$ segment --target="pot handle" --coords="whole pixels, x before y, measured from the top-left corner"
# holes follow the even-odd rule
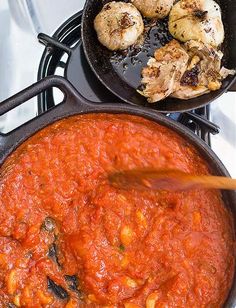
[[[64,117],[80,113],[85,113],[92,109],[93,103],[87,100],[81,95],[76,90],[67,80],[59,76],[50,76],[52,77],[47,77],[32,85],[15,95],[0,103],[0,116],[4,114],[46,90],[53,87],[60,89],[64,93],[64,98],[62,102],[51,109],[24,124],[10,132],[5,134],[0,132],[0,165],[8,154],[14,150],[18,145],[40,129]]]

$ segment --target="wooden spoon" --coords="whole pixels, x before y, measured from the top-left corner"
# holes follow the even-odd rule
[[[187,190],[195,188],[208,188],[217,189],[236,190],[236,179],[232,179],[227,177],[216,176],[198,175],[194,175],[183,172],[179,170],[175,170],[171,169],[170,170],[141,169],[135,170],[130,170],[112,173],[108,177],[109,182],[114,186],[119,188],[126,189],[138,189],[144,190],[148,189],[155,190],[165,190],[170,191]]]

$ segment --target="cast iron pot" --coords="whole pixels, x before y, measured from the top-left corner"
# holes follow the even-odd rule
[[[215,100],[232,87],[236,82],[236,76],[231,76],[224,80],[221,89],[199,97],[187,100],[183,100],[169,97],[164,100],[154,104],[148,104],[146,98],[140,95],[136,90],[140,84],[141,78],[141,70],[144,65],[145,67],[150,55],[153,56],[155,50],[166,44],[172,38],[168,30],[168,17],[158,21],[156,26],[152,27],[144,43],[140,49],[136,51],[132,49],[124,56],[120,55],[119,53],[115,55],[106,48],[100,44],[97,38],[93,23],[96,16],[101,10],[104,5],[113,0],[87,0],[84,7],[82,19],[82,38],[84,51],[89,64],[95,74],[105,87],[118,97],[127,103],[136,105],[147,106],[164,113],[177,112],[181,112],[194,109],[199,108]],[[225,29],[225,39],[222,48],[224,52],[223,64],[228,68],[236,68],[236,0],[214,0],[220,4],[222,12],[222,17]],[[115,0],[126,2],[126,0]]]
[[[213,175],[230,176],[222,163],[206,143],[181,124],[178,123],[155,111],[146,108],[114,103],[105,104],[95,103],[87,100],[79,94],[71,84],[62,77],[53,76],[43,79],[10,98],[0,103],[0,116],[4,114],[42,92],[53,87],[59,88],[64,94],[64,98],[62,103],[58,105],[9,133],[6,134],[0,133],[0,166],[8,156],[23,142],[41,129],[58,120],[74,115],[93,113],[130,114],[146,118],[171,129],[180,135],[195,147],[203,157],[210,167]],[[234,191],[222,191],[223,198],[226,206],[232,213],[233,217],[236,218],[236,195]],[[233,308],[236,304],[236,276],[235,276],[231,290],[225,305],[228,308]]]

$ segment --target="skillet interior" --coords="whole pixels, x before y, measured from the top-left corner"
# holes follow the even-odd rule
[[[155,49],[159,48],[171,40],[171,36],[168,31],[167,23],[167,19],[157,22],[157,26],[153,27],[147,36],[144,44],[140,50],[130,50],[127,55],[111,52],[101,45],[98,40],[93,25],[94,19],[105,3],[110,2],[109,0],[87,0],[84,9],[82,21],[82,35],[84,51],[88,61],[91,67],[98,78],[110,91],[125,102],[136,105],[147,106],[162,112],[171,112],[184,111],[198,108],[207,104],[214,100],[224,93],[236,79],[233,75],[225,80],[221,89],[217,91],[187,101],[172,98],[168,98],[161,102],[153,104],[148,104],[145,98],[138,94],[136,90],[140,84],[140,78],[141,68],[146,65],[149,57],[152,56]],[[225,41],[223,45],[223,49],[225,54],[223,64],[229,68],[236,68],[236,2],[233,0],[220,0],[216,2],[220,4],[222,10],[223,20],[225,28]]]

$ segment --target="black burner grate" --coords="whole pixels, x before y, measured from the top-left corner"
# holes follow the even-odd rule
[[[114,101],[121,102],[102,85],[90,68],[83,51],[81,39],[81,22],[82,12],[79,12],[74,15],[63,24],[59,28],[52,37],[50,37],[44,34],[38,34],[39,41],[45,45],[46,47],[40,62],[38,74],[38,80],[55,74],[63,76],[68,79],[83,96],[92,101],[97,102],[112,102]],[[209,121],[210,106],[206,106],[189,112],[168,114],[166,115],[181,123],[196,133],[201,138],[210,145],[210,135],[219,133],[219,127],[213,123]],[[53,107],[55,103],[53,90],[48,90],[38,96],[38,106],[39,114]],[[74,66],[72,70],[68,70],[68,57],[75,57],[76,61],[72,61],[78,66]]]

